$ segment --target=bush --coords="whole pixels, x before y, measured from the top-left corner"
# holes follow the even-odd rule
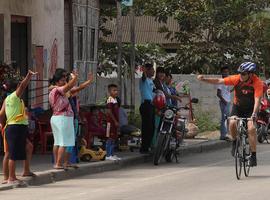
[[[0,106],[1,106],[6,96],[6,92],[2,89],[3,84],[8,80],[16,80],[20,81],[22,78],[17,70],[10,65],[4,64],[0,64]]]
[[[140,129],[141,129],[141,118],[140,113],[138,108],[136,108],[135,111],[135,113],[129,112],[128,119],[129,117],[129,124],[133,125]]]
[[[220,123],[215,120],[213,114],[209,111],[202,111],[200,108],[195,114],[196,124],[198,127],[200,132],[209,131],[214,131],[219,129],[220,127]]]

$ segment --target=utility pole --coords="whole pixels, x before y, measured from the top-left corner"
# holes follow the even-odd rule
[[[117,9],[116,29],[117,29],[117,63],[118,71],[117,69],[118,78],[119,96],[122,101],[122,67],[121,63],[122,59],[122,31],[123,33],[122,26],[122,15],[121,0],[114,0],[116,1]]]
[[[131,7],[130,8],[130,33],[131,39],[130,37],[131,43],[131,50],[130,63],[131,71],[130,69],[131,81],[131,99],[132,113],[136,112],[135,111],[135,38],[136,40],[135,31],[135,14],[133,6]]]

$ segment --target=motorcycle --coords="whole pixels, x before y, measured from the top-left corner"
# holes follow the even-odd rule
[[[127,150],[129,149],[132,153],[135,149],[139,149],[141,146],[141,133],[140,129],[139,129],[132,125],[125,125],[121,127],[120,128],[119,146],[119,150]]]
[[[160,123],[156,146],[154,153],[154,157],[153,161],[154,165],[158,165],[163,157],[164,157],[167,162],[172,162],[175,157],[176,162],[178,162],[179,150],[180,145],[182,144],[185,137],[186,133],[188,133],[188,129],[186,127],[187,122],[187,118],[180,115],[181,108],[182,109],[186,109],[186,110],[190,109],[187,105],[185,106],[176,108],[176,107],[167,106],[166,108],[162,110],[161,118]],[[198,99],[195,98],[191,100],[191,103],[198,103]]]
[[[263,143],[266,140],[269,145],[269,143],[268,139],[267,139],[270,134],[270,126],[269,128],[270,122],[269,120],[270,116],[270,102],[267,98],[263,98],[260,103],[261,105],[260,109],[258,113],[258,117],[256,122],[257,124],[257,139],[259,143]]]

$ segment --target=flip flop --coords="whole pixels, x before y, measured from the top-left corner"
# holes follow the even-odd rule
[[[8,182],[8,180],[4,180],[0,183],[3,184],[7,184]]]
[[[71,168],[78,169],[79,167],[80,166],[70,164],[70,165],[65,166],[68,168]]]
[[[62,166],[54,166],[53,169],[57,170],[61,170],[66,169]]]
[[[10,181],[8,181],[7,184],[14,185],[23,185],[26,183],[24,181],[20,180],[16,179],[18,180]]]
[[[23,174],[22,177],[36,177],[37,175],[35,173],[31,172],[28,174]]]

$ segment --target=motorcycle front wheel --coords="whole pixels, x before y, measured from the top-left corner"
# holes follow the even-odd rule
[[[166,134],[164,134],[160,133],[158,139],[156,149],[155,147],[154,157],[153,161],[154,165],[158,165],[160,163],[164,150],[166,142]]]
[[[267,130],[266,126],[262,124],[258,124],[257,133],[257,140],[259,143],[263,143],[265,139],[265,135],[264,137],[265,131],[267,131]]]

